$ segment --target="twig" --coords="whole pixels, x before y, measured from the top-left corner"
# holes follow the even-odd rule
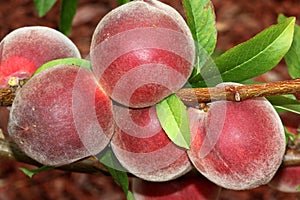
[[[60,167],[56,168],[58,169],[66,171],[86,173],[93,174],[105,175],[109,175],[108,171],[106,169],[97,159],[97,158],[91,156],[76,162]],[[0,157],[6,159],[14,160],[39,167],[43,165],[30,158],[24,153],[23,153],[15,143],[2,139],[0,139]],[[288,149],[286,154],[285,155],[283,160],[282,167],[299,166],[300,166],[300,151],[298,151],[294,149]]]
[[[294,166],[300,166],[300,137],[296,137],[294,140],[294,141],[289,140],[289,141],[285,155],[283,161],[282,165],[283,167]]]
[[[96,157],[89,157],[67,165],[56,168],[62,170],[75,172],[79,172],[92,174],[109,175],[109,174],[105,167],[100,163]],[[20,162],[33,165],[38,167],[42,166],[41,164],[27,156],[27,155],[20,150],[18,146],[14,143],[1,138],[0,141],[0,157],[2,158],[19,161]]]
[[[176,93],[179,98],[188,106],[192,106],[196,105],[200,103],[207,103],[213,101],[219,100],[238,101],[256,97],[273,96],[288,94],[293,94],[300,93],[300,79],[293,79],[295,80],[277,81],[279,82],[256,84],[240,86],[229,86],[218,88],[217,87],[213,88],[184,88],[180,90]]]
[[[200,103],[205,103],[218,100],[239,101],[247,99],[256,97],[271,96],[275,96],[287,94],[293,94],[300,93],[300,79],[293,79],[295,80],[277,81],[279,82],[256,84],[240,86],[229,86],[218,88],[217,87],[211,88],[184,88],[180,90],[176,93],[183,102],[188,106],[192,106],[196,105]],[[12,103],[15,96],[15,91],[11,88],[0,88],[0,105],[7,106],[11,106]]]
[[[288,149],[284,157],[282,165],[283,167],[300,166],[300,155],[299,151],[292,149]]]
[[[14,89],[10,88],[0,88],[0,105],[3,106],[10,106],[12,103],[15,97],[15,93],[16,91]]]

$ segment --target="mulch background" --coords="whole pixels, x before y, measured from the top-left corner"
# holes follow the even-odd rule
[[[18,168],[21,167],[33,167],[27,165],[8,160],[0,159],[0,200],[21,199],[28,200],[35,199],[56,200],[89,199],[117,200],[125,199],[120,188],[114,183],[111,177],[65,172],[56,170],[39,174],[32,179],[27,178]],[[221,50],[226,50],[250,38],[265,28],[275,23],[279,13],[283,13],[288,16],[296,16],[298,19],[297,23],[300,24],[300,5],[298,0],[213,0],[215,7],[218,32],[218,39],[217,48]],[[43,19],[38,17],[34,8],[32,0],[12,0],[10,1],[0,0],[0,40],[11,31],[19,27],[30,25],[43,25],[57,29],[59,16],[59,7],[58,3]],[[76,17],[75,17],[70,37],[78,47],[84,57],[88,55],[91,36],[99,20],[109,11],[118,5],[114,0],[79,0],[79,5]],[[262,186],[253,190],[245,191],[237,191],[223,190],[221,196],[221,200],[283,200],[300,199],[300,194],[293,194],[281,193],[271,189],[266,186]],[[270,80],[275,80],[289,78],[286,74],[286,69],[280,64],[274,71],[265,76]],[[184,14],[180,0],[163,0],[167,3],[177,9],[180,13]]]

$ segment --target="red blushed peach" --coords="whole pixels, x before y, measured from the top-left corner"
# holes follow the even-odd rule
[[[272,179],[268,184],[271,188],[273,188],[282,192],[287,192],[291,193],[300,192],[298,189],[300,185],[300,167],[298,166],[293,166],[295,167],[290,167],[280,168]]]
[[[264,98],[259,98],[238,102],[218,101],[210,104],[209,109],[207,113],[191,107],[188,111],[190,122],[192,138],[190,150],[188,152],[189,157],[196,168],[211,181],[225,188],[238,190],[249,189],[268,183],[274,175],[281,164],[283,156],[285,152],[285,137],[282,123],[278,115],[272,105]]]
[[[0,87],[5,86],[10,76],[15,76],[19,78],[29,78],[38,67],[47,62],[55,59],[71,57],[81,58],[80,54],[77,48],[68,37],[59,32],[54,29],[42,26],[29,26],[16,29],[7,35],[3,38],[0,44],[0,53],[1,51],[0,60]]]
[[[17,145],[30,157],[45,165],[58,166],[70,163],[90,155],[95,155],[104,149],[108,144],[112,136],[114,129],[114,124],[111,99],[108,97],[99,86],[92,72],[88,70],[70,65],[60,65],[45,70],[34,76],[18,91],[11,108],[8,132]]]
[[[38,67],[47,62],[55,59],[71,57],[81,58],[79,51],[69,38],[57,31],[48,27],[38,26],[30,26],[16,29],[4,37],[0,43],[0,88],[7,87],[10,77],[14,77],[18,80],[27,79],[35,72]],[[1,108],[0,117],[0,127],[5,134],[7,131],[7,121],[9,113],[5,108]]]
[[[156,183],[158,182],[151,182],[140,180],[142,179],[134,178],[132,180],[132,191],[134,196],[136,200],[188,200],[186,199],[195,200],[217,200],[220,194],[221,189],[222,188],[209,181],[205,178],[201,176],[185,176],[179,178],[175,180],[164,182]]]
[[[155,107],[140,109],[130,109],[123,107],[115,106],[115,113],[116,129],[111,144],[112,150],[124,168],[128,170],[131,173],[145,180],[152,181],[165,181],[177,178],[177,177],[181,176],[191,170],[191,164],[186,153],[185,149],[178,147],[171,141],[163,130],[159,122],[156,114]]]
[[[0,70],[3,70],[1,71],[0,72],[0,87],[6,87],[8,83],[9,78],[11,77],[15,77],[22,80],[23,79],[29,78],[35,71],[37,68],[31,61],[26,59],[22,57],[17,56],[13,56],[3,61],[5,62],[1,63]]]
[[[126,4],[113,10],[100,21],[93,34],[90,52],[90,56],[92,68],[104,89],[114,100],[126,106],[137,108],[147,107],[153,105],[181,88],[186,82],[192,71],[195,54],[195,48],[193,38],[187,25],[179,13],[171,7],[156,0],[146,0],[148,1],[137,0]]]
[[[282,167],[277,171],[275,175],[272,179],[268,184],[271,188],[284,192],[293,193],[300,192],[298,189],[300,185],[300,166],[293,166],[291,167]],[[295,118],[294,114],[288,113],[282,117],[283,122],[284,121],[288,120],[290,122],[288,123],[295,122],[294,127],[286,127],[288,131],[298,136],[297,129],[299,125],[299,121],[293,121]],[[289,124],[292,125],[294,125],[293,124]]]

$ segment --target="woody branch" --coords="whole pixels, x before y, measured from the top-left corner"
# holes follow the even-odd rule
[[[241,86],[226,86],[222,88],[215,87],[213,88],[183,88],[176,93],[179,98],[188,106],[195,106],[200,104],[218,100],[239,101],[257,97],[276,96],[280,95],[300,93],[300,79],[296,79],[292,80],[280,81],[270,83],[256,84]],[[94,157],[89,157],[82,160],[59,168],[63,170],[74,171],[89,173],[95,173],[106,174],[107,172],[104,166]],[[40,164],[28,157],[21,151],[19,149],[17,145],[4,139],[0,139],[0,156],[4,158],[11,159],[34,165],[39,166]],[[287,148],[286,153],[283,159],[282,167],[296,166],[300,166],[300,141],[296,140],[293,144],[289,144]],[[0,105],[5,106],[9,106],[12,104],[16,91],[14,88],[0,88]]]

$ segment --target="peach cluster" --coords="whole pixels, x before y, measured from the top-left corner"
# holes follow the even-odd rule
[[[170,140],[159,122],[155,105],[184,86],[193,70],[196,54],[193,37],[183,17],[173,8],[156,0],[136,0],[116,8],[103,17],[96,28],[92,37],[90,52],[91,69],[65,64],[61,64],[45,69],[33,76],[35,70],[48,61],[60,58],[80,58],[80,53],[74,44],[65,36],[51,28],[41,27],[26,27],[18,29],[7,35],[0,44],[0,87],[7,87],[12,76],[18,80],[29,79],[24,86],[19,88],[9,113],[8,134],[26,154],[44,165],[57,166],[68,164],[91,155],[98,155],[106,148],[111,148],[117,159],[128,172],[139,178],[134,179],[132,187],[136,199],[157,199],[164,194],[167,199],[183,199],[188,195],[197,195],[196,199],[217,198],[220,187],[238,190],[250,189],[269,183],[281,164],[286,144],[283,126],[278,114],[270,103],[264,97],[239,102],[219,101],[211,102],[205,111],[195,107],[187,108],[190,125],[191,145],[188,150],[178,146]],[[6,129],[8,111],[0,108],[1,121],[0,128]],[[186,176],[193,168],[207,178]],[[213,189],[213,193],[207,192],[203,185]],[[235,85],[235,83],[226,83],[217,86]],[[168,189],[164,190],[162,184],[166,184]]]

